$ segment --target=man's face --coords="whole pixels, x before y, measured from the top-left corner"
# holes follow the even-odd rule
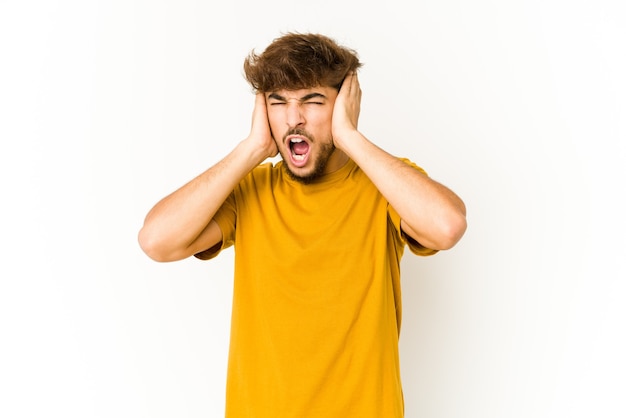
[[[345,161],[345,155],[335,149],[331,135],[332,116],[335,100],[338,94],[336,89],[329,87],[317,87],[308,89],[296,90],[282,90],[266,93],[267,110],[270,127],[279,151],[291,177],[304,183],[309,183],[323,174],[337,170]]]

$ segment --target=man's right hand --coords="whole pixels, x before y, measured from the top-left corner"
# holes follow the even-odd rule
[[[262,93],[257,93],[256,96],[252,119],[252,125],[250,133],[246,141],[253,145],[257,150],[263,150],[264,159],[273,157],[278,154],[278,149],[275,141],[272,135],[271,130],[269,125],[265,95]]]
[[[141,247],[148,256],[157,261],[171,261],[183,259],[212,247],[222,241],[222,232],[213,218],[221,206],[244,176],[266,159],[277,155],[278,149],[272,136],[267,114],[266,100],[264,94],[257,94],[253,113],[251,130],[249,136],[238,144],[230,153],[217,163],[157,203],[147,215],[138,237]]]

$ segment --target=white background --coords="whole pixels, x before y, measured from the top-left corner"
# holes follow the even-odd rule
[[[240,71],[244,57],[254,48],[261,50],[284,31],[320,31],[357,50],[365,65],[360,73],[363,96],[360,129],[373,141],[394,154],[410,158],[465,199],[468,209],[469,230],[456,248],[431,258],[403,258],[404,320],[400,343],[407,418],[626,417],[625,250],[624,161],[626,157],[626,15],[621,0],[406,1],[228,1],[4,1],[0,2],[0,234],[0,417],[222,417],[232,278],[232,250],[209,262],[155,263],[142,254],[135,239],[146,213],[156,201],[220,159],[248,133],[253,96]]]

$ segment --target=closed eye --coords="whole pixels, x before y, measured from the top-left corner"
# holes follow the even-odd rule
[[[287,104],[291,100],[295,100],[301,104],[314,105],[320,106],[326,104],[326,96],[318,92],[314,92],[307,94],[299,99],[288,99],[274,92],[275,93],[270,93],[267,97],[269,105],[272,106],[279,106]]]

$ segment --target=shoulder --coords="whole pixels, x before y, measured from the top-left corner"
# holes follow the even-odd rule
[[[280,178],[282,170],[281,168],[282,164],[282,161],[276,163],[270,162],[265,162],[259,165],[250,171],[242,180],[242,182],[251,182],[274,181],[279,178]]]
[[[240,181],[234,191],[234,195],[237,200],[242,199],[249,195],[258,195],[272,189],[274,186],[282,177],[281,162],[275,164],[271,162],[264,162],[253,169]]]

